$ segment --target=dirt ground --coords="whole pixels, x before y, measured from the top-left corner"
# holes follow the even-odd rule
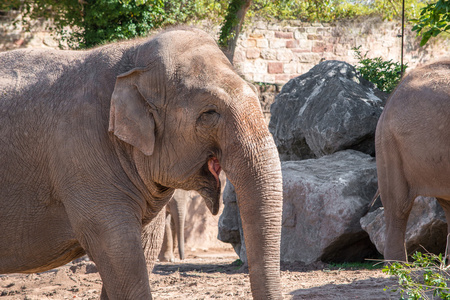
[[[166,263],[158,263],[155,268],[151,280],[153,299],[251,299],[249,275],[233,263],[238,258],[232,250],[223,250],[189,251],[186,258],[183,262]],[[399,299],[399,295],[383,291],[385,287],[395,284],[395,280],[382,273],[381,270],[361,270],[337,269],[322,263],[318,263],[306,267],[296,264],[282,264],[281,273],[284,299],[375,299]],[[101,280],[94,264],[88,260],[74,264],[72,263],[44,273],[27,275],[23,274],[16,274],[0,275],[0,300],[19,299],[23,300],[52,299],[99,299],[101,287]]]

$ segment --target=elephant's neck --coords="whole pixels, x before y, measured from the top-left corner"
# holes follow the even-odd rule
[[[137,199],[143,210],[143,219],[151,219],[158,214],[158,213],[167,203],[171,199],[175,189],[163,186],[157,183],[149,176],[143,176],[139,171],[134,158],[133,152],[135,149],[131,146],[111,136],[114,144],[117,156],[120,162],[121,167],[127,177],[125,181],[131,185],[138,199]]]
[[[155,218],[157,214],[161,211],[170,200],[172,197],[174,193],[175,189],[169,188],[164,188],[164,190],[162,191],[153,191],[151,198],[152,199],[147,199],[147,208],[144,215],[143,222],[144,225],[148,223]],[[154,187],[158,188],[157,186]]]

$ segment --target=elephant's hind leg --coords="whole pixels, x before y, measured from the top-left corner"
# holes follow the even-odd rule
[[[385,199],[383,202],[386,227],[386,237],[384,251],[384,260],[407,261],[407,254],[405,244],[405,236],[408,218],[414,202],[414,198],[407,193],[401,194],[396,191],[385,193],[381,197]],[[398,187],[394,188],[398,190]]]
[[[415,197],[410,190],[409,185],[404,175],[401,156],[394,147],[395,143],[390,143],[390,147],[386,147],[383,151],[377,152],[377,165],[379,186],[382,203],[384,208],[384,212],[386,225],[386,237],[384,249],[384,259],[389,260],[407,261],[407,255],[405,245],[405,235],[408,218],[414,202]]]

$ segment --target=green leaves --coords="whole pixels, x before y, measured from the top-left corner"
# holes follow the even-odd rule
[[[79,35],[68,37],[68,41],[74,46],[78,42],[78,48],[88,48],[103,43],[132,38],[138,36],[146,36],[150,30],[161,24],[165,13],[162,1],[153,1],[149,0],[139,5],[137,1],[97,0],[84,5],[82,18],[77,20],[78,31]]]
[[[445,260],[441,254],[437,255],[433,254],[424,254],[417,252],[412,256],[413,262],[409,263],[393,262],[383,268],[383,272],[389,275],[395,275],[398,279],[398,286],[389,288],[387,287],[383,290],[389,290],[400,293],[402,299],[414,300],[421,299],[431,299],[434,297],[438,297],[441,299],[450,300],[450,288],[447,286],[450,280],[449,267],[445,264]],[[429,298],[431,294],[433,297]]]
[[[401,64],[397,62],[393,62],[392,60],[386,61],[380,57],[372,58],[367,58],[367,51],[363,56],[360,50],[361,46],[359,46],[351,49],[356,52],[355,53],[356,58],[359,60],[358,65],[355,66],[356,70],[360,72],[361,76],[365,79],[375,84],[377,88],[388,93],[392,92],[393,90],[398,84],[401,79]],[[404,70],[408,67],[404,64]]]
[[[439,34],[443,32],[450,32],[450,0],[439,0],[435,3],[432,3],[427,5],[421,9],[420,16],[419,18],[410,20],[415,24],[412,29],[412,30],[417,32],[417,34],[422,36],[420,45],[423,46],[426,44],[431,37],[435,37]]]
[[[387,20],[399,20],[401,16],[401,1],[385,0],[360,1],[338,0],[326,0],[322,1],[314,0],[254,0],[253,6],[249,12],[250,17],[255,16],[262,17],[269,20],[275,18],[281,20],[291,19],[304,21],[317,22],[330,22],[338,20],[354,18],[360,16],[371,16],[376,15]],[[407,18],[414,18],[418,16],[420,8],[424,5],[421,0],[405,0],[405,12]]]

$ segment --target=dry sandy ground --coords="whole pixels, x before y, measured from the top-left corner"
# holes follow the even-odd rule
[[[233,251],[203,251],[189,252],[185,261],[172,263],[158,263],[155,268],[151,283],[154,299],[251,299],[249,276],[232,263],[238,258]],[[293,264],[283,264],[281,273],[284,298],[289,299],[378,299],[399,299],[398,295],[383,291],[385,287],[395,284],[395,280],[385,275],[379,270],[348,270],[332,268],[325,264],[319,263],[312,266],[305,267]],[[0,275],[0,300],[21,299],[81,299],[86,300],[99,298],[101,287],[101,280],[94,264],[90,261],[71,264],[43,273],[27,275],[19,274]]]

